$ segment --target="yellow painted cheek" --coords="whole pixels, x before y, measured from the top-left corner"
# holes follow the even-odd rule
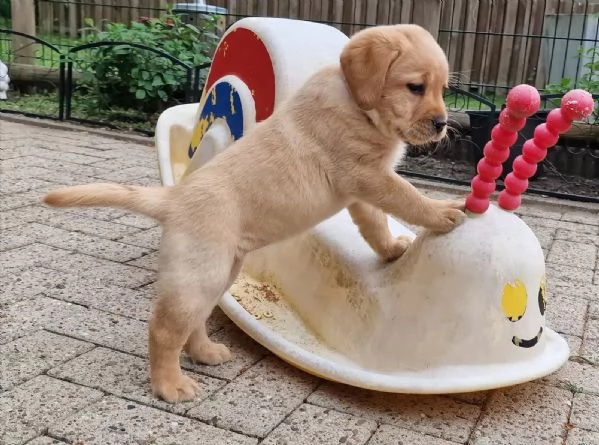
[[[511,321],[516,321],[520,320],[526,311],[527,303],[527,293],[526,288],[520,280],[516,280],[514,284],[509,283],[504,286],[502,298],[502,309],[505,316]]]

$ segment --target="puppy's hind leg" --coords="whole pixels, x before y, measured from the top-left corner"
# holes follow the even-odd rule
[[[197,362],[209,365],[217,365],[226,362],[232,358],[231,351],[223,344],[215,343],[210,340],[207,334],[206,327],[206,321],[208,317],[213,310],[218,301],[217,299],[207,313],[205,318],[200,319],[198,327],[192,332],[184,348],[191,359]],[[231,286],[239,273],[242,263],[241,259],[235,259],[228,282],[221,295]]]
[[[163,236],[159,283],[159,295],[149,327],[149,345],[151,385],[154,393],[161,398],[172,403],[194,399],[199,386],[190,378],[183,374],[179,364],[180,354],[190,335],[207,318],[227,287],[234,261],[226,246],[212,247],[198,246],[197,242],[190,237],[179,235],[173,236],[165,232]]]

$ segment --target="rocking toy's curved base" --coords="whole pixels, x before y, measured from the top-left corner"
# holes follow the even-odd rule
[[[220,307],[231,320],[249,336],[283,360],[308,373],[328,380],[367,389],[385,392],[419,394],[439,394],[469,392],[493,389],[522,383],[540,378],[555,372],[569,359],[569,348],[565,340],[551,329],[546,328],[544,335],[546,340],[544,352],[532,359],[521,362],[458,366],[452,366],[409,372],[380,372],[363,368],[330,349],[304,329],[294,329],[299,322],[292,313],[288,313],[288,319],[281,319],[279,314],[276,326],[269,326],[267,319],[258,320],[244,309],[230,293],[226,293],[221,302]],[[286,325],[291,327],[281,328]]]

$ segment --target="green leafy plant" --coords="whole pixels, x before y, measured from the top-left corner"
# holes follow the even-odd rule
[[[569,78],[562,78],[559,83],[548,84],[545,88],[545,92],[551,94],[564,94],[575,88],[580,88],[585,90],[592,94],[599,94],[599,47],[593,47],[586,50],[581,47],[578,51],[578,56],[583,62],[583,66],[585,70],[584,74],[576,82]],[[599,109],[596,107],[590,121],[599,124]]]
[[[183,101],[187,80],[187,69],[161,55],[147,49],[131,47],[125,43],[82,50],[73,54],[74,67],[82,73],[77,92],[87,97],[86,107],[94,109],[133,108],[149,113],[159,112],[171,104]],[[142,17],[140,21],[129,24],[109,23],[102,27],[89,19],[85,20],[87,27],[81,31],[85,34],[84,43],[107,42],[121,42],[138,44],[165,52],[182,62],[187,66],[192,67],[208,62],[218,42],[218,38],[214,33],[216,22],[216,16],[205,16],[199,27],[184,23],[181,18],[169,10],[159,18],[151,19]]]

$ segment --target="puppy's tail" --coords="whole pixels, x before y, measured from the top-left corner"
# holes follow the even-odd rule
[[[168,189],[163,187],[144,187],[102,183],[98,183],[61,188],[49,193],[42,199],[45,204],[55,207],[115,207],[134,211],[146,215],[160,221],[164,216],[164,208],[167,201]]]

